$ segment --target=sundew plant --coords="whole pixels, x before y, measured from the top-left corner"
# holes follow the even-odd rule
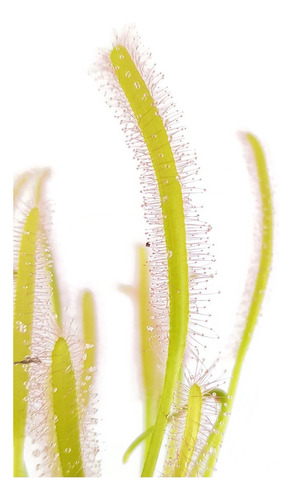
[[[201,220],[200,207],[195,204],[197,195],[202,192],[197,179],[198,168],[195,155],[186,141],[180,113],[176,108],[169,92],[163,85],[163,75],[157,71],[149,52],[143,48],[133,28],[116,37],[111,51],[100,51],[94,72],[109,105],[114,109],[138,164],[146,225],[146,243],[137,247],[136,285],[121,288],[134,299],[139,319],[140,359],[144,398],[144,431],[132,441],[121,460],[126,464],[137,445],[143,448],[142,477],[208,477],[213,475],[232,407],[243,363],[257,320],[268,279],[272,255],[272,207],[270,187],[264,154],[257,138],[249,133],[241,133],[242,139],[257,189],[261,220],[258,237],[260,249],[249,300],[249,308],[234,356],[231,372],[227,374],[219,352],[210,362],[206,360],[206,351],[211,344],[213,353],[217,336],[209,325],[210,283],[215,271],[209,236],[210,225]],[[97,339],[103,331],[96,332],[96,306],[92,292],[86,289],[81,293],[79,323],[67,317],[60,291],[54,264],[49,209],[44,193],[49,171],[45,170],[27,172],[16,180],[14,191],[15,220],[14,301],[14,476],[29,476],[26,458],[34,463],[39,475],[69,477],[100,476],[102,469],[102,453],[99,449],[97,428],[98,400],[94,383],[100,374],[96,362]]]

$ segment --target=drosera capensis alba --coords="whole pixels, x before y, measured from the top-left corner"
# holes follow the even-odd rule
[[[154,315],[150,300],[150,281],[148,261],[148,251],[149,245],[136,245],[136,281],[133,286],[127,285],[120,285],[120,290],[129,296],[133,301],[135,309],[136,321],[140,339],[141,381],[144,403],[144,422],[145,432],[140,436],[129,446],[124,455],[123,461],[126,462],[132,452],[140,442],[144,442],[144,455],[146,455],[157,412],[160,397],[162,388],[164,367],[165,361],[160,350],[161,346],[155,334],[158,325]]]
[[[226,415],[226,410],[228,397],[226,392],[220,389],[214,388],[207,396],[208,398],[212,398],[221,405],[218,411],[218,415],[211,432],[209,434],[204,445],[197,456],[193,462],[190,472],[190,477],[200,477],[209,475],[210,469],[209,462],[214,460],[212,458],[217,452],[217,448],[222,441],[223,433],[222,426],[224,422]]]
[[[104,79],[109,104],[115,106],[123,128],[139,162],[145,214],[148,225],[146,245],[139,248],[138,285],[131,293],[135,293],[139,309],[141,341],[141,362],[145,402],[145,429],[126,450],[124,463],[140,443],[146,442],[142,477],[160,474],[165,477],[209,477],[213,474],[233,403],[243,363],[257,320],[268,280],[272,255],[273,218],[271,193],[264,154],[258,140],[249,133],[242,135],[250,150],[257,175],[261,205],[261,252],[251,301],[231,374],[217,377],[215,368],[222,362],[220,355],[207,369],[204,355],[205,339],[217,337],[207,323],[209,315],[205,309],[207,283],[213,275],[207,224],[200,221],[197,208],[193,204],[192,195],[201,192],[195,181],[197,170],[195,157],[184,140],[180,117],[167,90],[161,86],[162,77],[151,63],[150,54],[142,49],[137,37],[130,28],[123,36],[117,38],[111,51],[102,53],[98,65]],[[43,187],[47,171],[28,173],[18,178],[14,192],[15,206],[22,218],[18,220],[15,242],[14,279],[14,475],[25,476],[28,472],[23,458],[26,439],[31,439],[33,455],[39,459],[36,469],[40,476],[78,477],[99,475],[98,448],[94,416],[96,395],[92,386],[97,348],[95,303],[91,291],[83,292],[81,300],[83,336],[79,335],[62,304],[52,257],[50,233],[43,209]],[[165,377],[163,387],[157,388],[157,374],[153,378],[157,352],[162,362]],[[32,180],[34,196],[28,201],[21,198]],[[164,442],[166,446],[164,455],[160,452]],[[148,262],[151,279],[148,283]]]
[[[34,304],[32,298],[34,295],[35,283],[37,234],[39,227],[39,220],[40,216],[38,207],[33,207],[27,215],[23,228],[23,234],[21,238],[15,288],[14,312],[13,327],[13,363],[13,388],[14,400],[13,407],[14,415],[13,419],[14,427],[14,476],[27,476],[26,471],[23,461],[23,457],[25,434],[27,411],[29,374],[23,361],[31,356],[31,345]]]
[[[155,317],[150,302],[150,287],[148,263],[148,255],[146,246],[140,246],[137,248],[138,258],[138,293],[139,315],[140,339],[141,361],[142,373],[145,396],[145,430],[153,425],[155,420],[162,388],[164,364],[159,351],[160,346],[153,332],[156,328]],[[145,449],[147,450],[148,446],[147,443]]]
[[[247,150],[251,165],[255,172],[255,177],[258,188],[261,220],[260,249],[258,267],[249,309],[246,318],[238,349],[235,356],[235,361],[232,372],[229,387],[227,391],[227,397],[225,397],[223,410],[215,425],[212,446],[212,454],[210,455],[205,469],[204,476],[208,477],[212,475],[218,456],[233,404],[243,363],[257,322],[268,281],[271,269],[273,246],[273,212],[271,188],[265,156],[261,145],[257,138],[251,133],[242,133],[241,136],[242,141]]]
[[[201,222],[195,207],[191,204],[190,193],[199,192],[194,183],[194,177],[197,172],[195,155],[191,152],[183,136],[183,128],[179,122],[181,114],[176,110],[169,92],[165,89],[161,89],[160,84],[163,77],[151,66],[149,53],[142,50],[137,37],[130,28],[123,36],[117,38],[111,51],[102,53],[99,68],[106,82],[105,86],[109,104],[117,107],[117,114],[127,135],[127,140],[133,148],[135,157],[138,159],[144,196],[145,215],[150,229],[147,237],[151,252],[150,262],[151,278],[151,301],[162,326],[158,334],[167,351],[164,385],[159,408],[143,470],[141,476],[152,476],[157,462],[177,382],[180,375],[188,334],[201,335],[200,313],[196,299],[205,290],[200,286],[212,276],[211,267],[212,257],[209,251],[207,234],[210,227]]]
[[[56,342],[52,354],[51,374],[52,386],[53,410],[55,418],[55,424],[57,444],[63,477],[84,477],[79,427],[79,413],[76,386],[76,379],[72,365],[71,357],[65,337],[59,337]]]
[[[92,388],[95,372],[96,348],[97,341],[96,322],[96,309],[94,297],[90,290],[86,290],[82,292],[81,298],[82,320],[83,340],[85,348],[85,352],[83,361],[81,383],[81,389],[83,397],[83,402],[85,406],[90,402],[90,393]]]
[[[195,450],[199,428],[201,420],[202,404],[202,394],[201,389],[198,384],[194,384],[189,391],[187,410],[186,420],[184,432],[182,440],[182,445],[179,453],[178,464],[174,472],[174,477],[184,477],[186,475]]]
[[[148,246],[151,250],[150,259],[151,281],[151,303],[163,327],[157,329],[157,334],[168,349],[164,385],[157,416],[141,476],[153,476],[178,383],[184,379],[183,362],[186,358],[187,339],[196,340],[192,344],[191,357],[199,360],[201,347],[205,347],[202,339],[214,337],[213,330],[206,325],[199,305],[206,300],[202,295],[206,290],[206,284],[212,276],[212,259],[207,235],[209,227],[200,221],[195,207],[191,205],[190,195],[197,192],[194,182],[194,173],[197,173],[195,158],[190,152],[182,134],[183,129],[179,124],[180,114],[176,111],[168,91],[160,86],[163,77],[150,62],[150,54],[141,48],[140,41],[131,28],[123,35],[116,38],[111,51],[100,53],[99,70],[105,82],[104,87],[108,104],[115,107],[117,116],[126,135],[128,145],[132,147],[141,172],[141,182],[143,190],[145,214],[149,229],[146,234]],[[194,457],[188,456],[187,461],[192,468],[192,475],[211,475],[222,439],[224,423],[227,419],[237,383],[242,359],[242,351],[247,349],[246,336],[244,332],[231,379],[231,390],[223,397],[224,402],[218,406],[218,397],[209,398],[217,407],[217,419],[213,421],[214,428],[206,432]],[[209,448],[203,454],[210,456],[203,472],[200,460],[200,472],[194,462],[205,444]],[[255,324],[259,309],[256,304],[258,300],[254,299],[246,322]],[[266,279],[258,278],[262,286],[266,287],[267,273],[260,265],[259,275],[264,274]],[[132,445],[141,442],[143,436],[148,437],[150,431],[146,430]],[[271,243],[266,241],[267,261],[269,261]],[[175,475],[182,475],[182,466],[176,465]],[[218,446],[210,443],[212,435],[216,435]],[[271,205],[262,207],[263,211],[271,213]],[[255,295],[263,293],[256,284]],[[174,443],[170,440],[170,449],[174,447]],[[270,233],[268,228],[265,233]]]
[[[49,169],[35,169],[18,178],[14,192],[15,224],[14,249],[14,354],[13,358],[14,380],[14,476],[37,475],[41,477],[48,476],[74,477],[99,475],[98,447],[96,432],[96,395],[91,388],[95,367],[96,330],[95,325],[95,309],[92,293],[88,290],[82,294],[82,307],[83,337],[77,330],[62,307],[57,278],[52,257],[51,236],[48,205],[43,192]],[[26,441],[32,455],[32,461],[28,460],[28,474],[24,459]],[[34,459],[39,462],[33,466]]]
[[[13,435],[14,457],[14,476],[26,476],[27,472],[23,460],[24,449],[27,424],[27,418],[29,411],[29,394],[30,372],[40,367],[41,360],[37,354],[33,352],[32,347],[35,318],[39,309],[44,305],[41,295],[43,291],[43,276],[40,261],[43,261],[42,250],[43,230],[45,223],[45,211],[42,202],[42,193],[45,181],[49,172],[48,168],[37,171],[26,172],[16,179],[14,190],[14,208],[16,212],[14,232],[14,300],[13,323],[13,404],[14,417],[13,421],[14,431]],[[21,203],[22,193],[30,183],[31,195],[27,203]],[[40,298],[36,300],[35,296],[40,294]]]
[[[198,358],[193,360],[190,373],[187,366],[184,371],[184,376],[177,386],[174,400],[169,418],[169,425],[167,441],[167,450],[164,463],[163,477],[189,477],[194,465],[202,454],[206,455],[206,446],[209,451],[208,439],[212,432],[215,424],[219,417],[221,406],[217,396],[218,391],[223,393],[224,391],[218,388],[226,383],[224,372],[221,376],[216,375],[216,366],[221,361],[219,356],[207,369],[204,361],[200,361]]]

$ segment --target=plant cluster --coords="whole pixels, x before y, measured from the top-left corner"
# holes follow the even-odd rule
[[[115,108],[130,147],[138,161],[147,229],[147,243],[138,247],[137,285],[131,290],[139,313],[141,364],[145,403],[145,430],[129,447],[124,456],[124,463],[141,442],[144,446],[142,476],[191,477],[212,476],[231,411],[242,365],[257,319],[268,279],[272,255],[272,202],[264,154],[257,139],[248,132],[242,135],[250,154],[256,173],[261,211],[261,250],[249,309],[226,389],[226,378],[217,374],[220,355],[207,366],[202,354],[202,344],[213,340],[213,330],[208,326],[207,287],[213,275],[213,257],[210,252],[209,231],[211,227],[200,219],[200,210],[194,203],[195,195],[201,191],[196,180],[197,169],[195,156],[184,139],[184,130],[180,123],[180,116],[167,89],[163,88],[163,77],[152,64],[149,52],[144,50],[132,29],[117,38],[110,52],[101,52],[97,65],[98,78],[110,104]],[[25,440],[31,440],[32,456],[37,458],[41,475],[69,477],[98,476],[100,472],[95,413],[98,407],[94,391],[95,361],[97,344],[94,297],[90,291],[84,291],[81,300],[82,317],[81,334],[73,331],[65,321],[53,259],[46,204],[43,193],[48,171],[42,170],[23,174],[15,181],[14,196],[15,210],[14,317],[14,476],[27,476],[24,456]]]

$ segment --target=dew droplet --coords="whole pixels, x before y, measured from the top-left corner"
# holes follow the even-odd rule
[[[170,167],[170,165],[169,164],[165,164],[165,167],[163,168],[169,169]]]
[[[115,65],[115,69],[118,70],[120,69],[120,66],[117,65],[116,67]]]
[[[134,82],[134,85],[136,89],[140,89],[140,83],[138,82]]]
[[[119,57],[120,59],[124,59],[124,55],[122,53]]]
[[[168,200],[168,196],[167,195],[163,197],[162,200],[163,203],[167,201]]]
[[[58,388],[57,387],[53,387],[53,391],[54,393],[57,392]]]
[[[126,78],[130,78],[131,76],[131,72],[129,71],[128,70],[125,74]]]
[[[167,253],[167,258],[171,258],[172,256],[172,252],[170,249]]]
[[[27,325],[23,323],[20,321],[16,321],[16,326],[19,332],[21,333],[25,333],[27,330]]]
[[[152,326],[147,326],[147,330],[152,332],[154,329]]]
[[[69,453],[67,454],[71,453],[71,449],[72,448],[68,447],[66,449],[65,447],[65,451],[64,449],[65,453]]]

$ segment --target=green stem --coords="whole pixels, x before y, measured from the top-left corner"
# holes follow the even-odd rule
[[[241,341],[237,354],[234,366],[228,391],[228,398],[226,399],[225,416],[221,419],[220,428],[216,429],[218,430],[214,453],[210,456],[205,473],[206,478],[211,476],[214,468],[227,424],[229,415],[231,411],[243,363],[257,320],[264,295],[269,275],[272,257],[273,222],[272,203],[272,199],[268,174],[264,154],[258,140],[252,135],[246,132],[246,138],[252,149],[256,165],[262,209],[262,235],[260,260],[258,272],[252,297],[251,303]]]
[[[140,443],[147,439],[151,434],[153,430],[153,426],[152,426],[148,428],[135,439],[129,446],[124,454],[123,459],[123,463],[126,463],[132,453]]]
[[[152,425],[139,435],[129,446],[124,454],[123,458],[123,462],[126,463],[132,453],[140,443],[147,439],[151,434],[153,430],[154,426],[155,425]],[[182,411],[185,411],[186,407],[182,409],[169,415],[168,419],[168,423],[169,422],[179,416],[180,416]]]

